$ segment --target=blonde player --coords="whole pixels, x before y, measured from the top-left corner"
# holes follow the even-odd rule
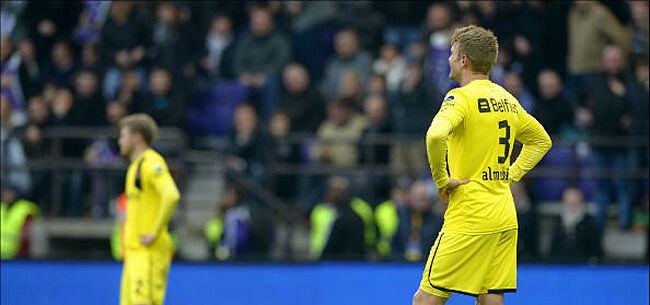
[[[131,162],[127,172],[126,182],[127,206],[125,228],[125,255],[121,286],[120,305],[163,305],[167,281],[167,275],[171,262],[173,247],[167,225],[172,215],[180,195],[163,158],[157,152],[150,148],[158,129],[154,120],[146,114],[134,114],[124,118],[119,122],[120,130],[119,143],[121,155],[129,158]]]
[[[412,301],[416,305],[443,305],[454,292],[475,296],[478,304],[485,305],[503,304],[503,293],[516,291],[517,220],[515,207],[509,185],[519,180],[538,163],[551,146],[551,139],[540,124],[520,106],[519,102],[503,88],[489,81],[488,76],[497,59],[498,41],[492,32],[477,26],[468,26],[456,30],[451,40],[450,77],[462,86],[448,92],[438,113],[434,118],[426,134],[427,152],[433,178],[443,201],[448,204],[443,226],[430,252],[419,288]],[[520,155],[511,166],[510,159],[515,138],[524,144]],[[446,153],[449,165],[449,178],[446,168]]]

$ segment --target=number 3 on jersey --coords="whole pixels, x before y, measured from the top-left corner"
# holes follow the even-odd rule
[[[499,156],[498,159],[498,163],[501,164],[505,163],[505,162],[508,158],[510,147],[509,141],[510,139],[510,127],[507,120],[503,120],[498,122],[499,129],[504,129],[505,127],[505,137],[500,137],[499,140],[499,144],[503,144],[505,145],[504,150],[504,156]]]

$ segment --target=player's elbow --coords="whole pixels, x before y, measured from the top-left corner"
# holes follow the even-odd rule
[[[177,188],[173,188],[170,192],[168,196],[169,196],[169,202],[171,202],[174,206],[179,201],[180,197],[180,193]]]
[[[548,134],[544,132],[544,136],[542,140],[540,145],[543,152],[545,153],[549,151],[552,146],[552,140]]]
[[[426,134],[426,140],[427,144],[443,140],[445,136],[444,134],[434,128],[434,126],[430,126]]]

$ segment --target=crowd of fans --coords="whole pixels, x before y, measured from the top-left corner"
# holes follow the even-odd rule
[[[350,197],[360,196],[374,209],[386,200],[405,202],[403,191],[417,186],[428,176],[425,150],[421,140],[445,93],[457,85],[448,78],[449,39],[455,28],[476,23],[494,31],[499,40],[499,58],[489,78],[505,87],[557,139],[587,143],[591,137],[648,136],[648,3],[644,1],[610,2],[586,1],[564,2],[521,1],[501,2],[354,1],[160,2],[88,1],[72,2],[2,1],[1,39],[2,181],[28,195],[47,210],[50,194],[50,172],[12,167],[50,154],[48,138],[42,135],[51,126],[115,126],[121,117],[134,112],[147,112],[163,127],[179,127],[193,139],[208,135],[227,137],[228,166],[270,186],[277,196],[295,204],[306,215],[327,196],[328,176],[269,175],[269,163],[324,164],[346,168],[356,165],[385,165],[412,173],[409,185],[384,175],[370,174],[365,179],[349,176]],[[608,203],[613,200],[619,207],[619,226],[626,229],[647,223],[648,181],[633,180],[622,174],[598,180],[591,197],[598,205],[594,231],[606,226]],[[94,171],[72,170],[63,172],[66,216],[84,215],[84,189],[92,194],[92,216],[106,215],[106,183],[121,184],[120,177],[106,177]],[[648,167],[648,146],[576,145],[571,151],[579,159],[589,154],[595,167],[617,173]],[[62,156],[82,158],[92,165],[109,164],[119,159],[111,139],[100,138],[91,140],[67,139],[62,144]],[[562,196],[567,211],[558,225],[557,234],[590,235],[591,225],[580,225],[584,214],[578,211],[584,190],[570,183]],[[436,227],[439,215],[413,218],[400,214],[398,248],[428,249],[400,219],[420,228]],[[524,225],[536,221],[530,198],[518,202]],[[360,141],[393,134],[406,141],[393,144],[366,145]],[[313,133],[317,139],[310,146],[285,140],[295,133]],[[561,240],[554,249],[560,254],[573,253]],[[424,212],[431,210],[423,202],[412,208]],[[527,184],[518,187],[517,192],[529,193]],[[580,249],[591,253],[600,253],[598,249]],[[527,250],[536,255],[535,246]]]

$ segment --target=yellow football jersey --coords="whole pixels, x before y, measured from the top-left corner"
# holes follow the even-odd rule
[[[180,195],[175,183],[162,156],[152,149],[148,149],[139,157],[131,162],[127,172],[126,183],[126,192],[128,200],[125,225],[125,250],[143,249],[160,250],[166,251],[172,248],[172,241],[167,226]],[[140,244],[140,234],[156,234],[156,239],[147,249]]]
[[[550,147],[550,138],[541,125],[521,107],[518,101],[504,89],[488,80],[474,80],[465,86],[451,90],[446,96],[440,109],[427,133],[427,149],[434,181],[438,187],[442,187],[450,181],[446,171],[445,152],[448,146],[447,156],[450,178],[460,180],[470,179],[469,183],[458,187],[450,192],[450,202],[446,212],[442,232],[448,232],[468,234],[488,234],[517,228],[517,217],[513,199],[509,186],[511,182],[517,181],[536,164]],[[511,166],[510,159],[515,138],[525,145],[517,161]]]

